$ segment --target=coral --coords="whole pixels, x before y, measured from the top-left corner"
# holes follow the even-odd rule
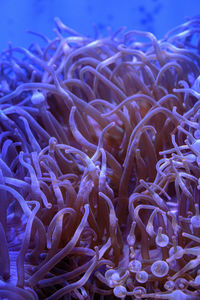
[[[41,44],[33,44],[27,49],[11,46],[1,53],[0,94],[0,243],[0,297],[12,299],[111,299],[115,298],[146,299],[199,299],[200,281],[200,126],[200,55],[199,40],[200,18],[195,18],[169,32],[161,41],[149,32],[132,31],[124,33],[124,28],[106,38],[93,39],[83,36],[66,26],[56,17],[56,37],[52,41],[40,34]]]

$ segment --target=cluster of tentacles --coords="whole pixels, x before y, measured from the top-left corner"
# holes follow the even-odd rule
[[[200,19],[196,18],[174,29],[159,41],[149,32],[132,31],[125,33],[122,29],[106,38],[93,39],[83,36],[65,26],[60,20],[56,19],[56,38],[52,41],[41,35],[43,45],[34,44],[28,49],[11,46],[1,54],[0,67],[0,281],[0,299],[112,299],[116,298],[145,299],[200,299],[200,281],[200,110]]]

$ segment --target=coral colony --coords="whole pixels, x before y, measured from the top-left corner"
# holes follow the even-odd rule
[[[0,298],[21,300],[46,299],[171,299],[200,299],[200,38],[200,18],[195,18],[172,30],[160,42],[149,32],[134,31],[126,32],[122,29],[106,38],[92,39],[79,34],[56,19],[55,39],[51,40],[39,34],[43,47],[33,43],[29,49],[11,46],[1,54],[0,121]]]

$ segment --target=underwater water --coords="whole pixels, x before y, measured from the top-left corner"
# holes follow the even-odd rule
[[[2,13],[0,21],[1,34],[0,47],[1,50],[5,49],[10,41],[16,46],[24,46],[28,47],[33,40],[36,41],[32,35],[27,34],[26,30],[30,30],[42,33],[53,39],[53,34],[54,20],[55,16],[59,17],[64,23],[81,33],[87,35],[94,35],[94,26],[95,24],[101,34],[105,34],[107,27],[111,27],[114,31],[125,25],[128,30],[137,29],[149,31],[155,34],[157,38],[162,38],[164,34],[172,28],[186,21],[187,17],[192,17],[200,13],[200,5],[198,0],[182,1],[166,0],[132,0],[116,1],[112,0],[108,1],[88,0],[19,0],[8,0],[6,1],[0,1],[0,9]]]
[[[191,300],[200,299],[200,20],[198,1],[104,1],[20,1],[0,1],[1,14],[0,71],[0,300],[74,300],[148,299]]]

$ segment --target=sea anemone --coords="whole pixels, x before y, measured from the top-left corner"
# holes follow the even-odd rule
[[[104,38],[94,39],[83,36],[66,26],[56,17],[56,37],[52,41],[40,34],[42,45],[33,44],[27,49],[9,45],[9,49],[1,53],[0,94],[0,237],[0,298],[24,300],[35,299],[113,299],[117,298],[144,299],[200,299],[200,96],[200,45],[199,41],[200,19],[194,18],[167,33],[161,41],[149,32],[134,31],[126,32],[122,29]]]

